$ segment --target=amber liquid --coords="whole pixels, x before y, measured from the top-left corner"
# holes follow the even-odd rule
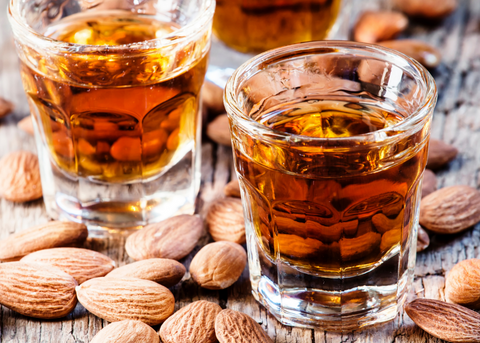
[[[298,42],[326,39],[338,16],[341,0],[217,0],[213,26],[216,36],[229,46],[243,52],[261,52],[274,48]]]
[[[284,262],[307,273],[339,275],[347,271],[366,270],[388,256],[397,253],[401,244],[405,244],[410,233],[415,210],[412,203],[426,159],[426,145],[412,153],[409,149],[417,143],[407,139],[394,146],[384,146],[374,150],[362,150],[361,144],[337,148],[337,152],[326,152],[325,142],[282,147],[253,140],[245,143],[243,148],[235,147],[237,168],[250,209],[250,214],[259,247],[274,264],[279,258]],[[250,116],[256,121],[277,131],[314,138],[336,138],[358,136],[376,131],[381,136],[395,134],[394,125],[405,119],[401,114],[357,103],[310,98],[281,104],[266,109],[261,104],[254,106]],[[395,148],[395,153],[406,154],[398,162],[390,164],[380,161]],[[245,152],[246,146],[252,146],[251,150]]]
[[[91,180],[121,183],[143,181],[156,176],[169,169],[191,149],[195,139],[198,119],[199,94],[207,64],[207,55],[192,64],[185,63],[187,52],[181,51],[167,55],[163,53],[126,46],[119,52],[108,54],[89,53],[87,48],[84,53],[60,54],[54,62],[58,68],[53,76],[51,62],[41,58],[36,72],[24,63],[22,67],[22,76],[30,104],[38,112],[37,122],[48,146],[54,162],[64,173],[73,177],[80,176]],[[90,15],[76,15],[63,19],[46,30],[45,35],[66,42],[87,45],[102,45],[117,46],[160,38],[175,31],[178,27],[174,24],[161,22],[154,19],[124,12],[117,11]]]

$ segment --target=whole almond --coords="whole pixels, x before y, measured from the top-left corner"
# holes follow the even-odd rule
[[[423,299],[417,299],[405,306],[405,310],[408,315],[417,325],[430,334],[440,339],[450,342],[474,343],[480,341],[480,314],[459,305],[447,303],[439,300]]]
[[[42,197],[42,187],[40,177],[40,172],[38,159],[36,155],[31,152],[25,151],[17,151],[7,155],[0,160],[0,195],[7,200],[14,202],[25,202],[35,200]]]
[[[215,329],[217,338],[220,343],[273,343],[273,341],[255,320],[246,314],[229,309],[225,309],[218,314],[215,323]]]
[[[161,327],[159,333],[163,343],[176,343],[180,342],[197,343],[213,343],[217,342],[215,334],[215,318],[222,310],[220,306],[214,303],[202,300],[194,302],[182,308],[164,322]]]
[[[201,249],[194,257],[190,265],[190,273],[192,277],[201,287],[214,290],[224,289],[232,285],[241,275],[246,265],[247,261],[246,253],[242,246],[232,242],[223,241],[208,244]]]
[[[40,264],[19,262],[0,263],[0,304],[9,308],[14,311],[26,316],[44,319],[51,319],[64,317],[75,308],[77,301],[75,294],[75,287],[78,285],[74,278],[57,268]]]
[[[430,239],[428,233],[420,226],[418,227],[417,240],[416,251],[419,252],[424,250],[428,247],[430,243]]]
[[[223,101],[223,89],[215,84],[209,81],[205,81],[202,88],[202,101],[203,105],[209,113],[214,114],[219,114],[225,112]]]
[[[0,98],[0,118],[2,118],[6,116],[13,111],[14,107],[13,103],[1,97]]]
[[[456,8],[458,4],[457,0],[395,0],[394,3],[397,8],[405,13],[410,16],[417,17],[421,17],[435,20],[440,19],[448,15],[453,12]]]
[[[422,188],[422,198],[432,193],[437,190],[437,179],[435,175],[431,170],[427,169],[426,168],[423,175]]]
[[[430,139],[429,148],[429,153],[427,161],[427,168],[432,170],[436,170],[441,168],[447,164],[454,159],[458,155],[458,150],[453,146],[436,139]]]
[[[34,135],[34,131],[32,115],[30,115],[26,117],[19,121],[17,125],[20,129],[33,136]]]
[[[355,26],[353,35],[355,41],[369,43],[375,43],[381,41],[390,40],[394,38],[403,31],[405,30],[408,25],[408,18],[399,12],[391,11],[365,11],[360,17]]]
[[[212,203],[209,209],[206,217],[206,221],[209,233],[215,241],[229,241],[241,244],[246,242],[244,217],[242,204],[240,199],[229,197],[227,198],[219,199]]]
[[[224,194],[228,197],[235,197],[240,198],[241,196],[240,188],[238,179],[237,179],[229,182],[224,188]]]
[[[37,251],[26,256],[21,259],[22,262],[45,263],[58,268],[75,278],[79,285],[92,278],[101,277],[109,273],[115,266],[115,262],[107,256],[93,250],[78,248],[54,248]]]
[[[227,146],[231,146],[231,139],[229,123],[228,118],[226,114],[223,114],[216,117],[212,122],[208,124],[206,132],[208,137],[218,144]]]
[[[422,41],[418,40],[408,39],[402,40],[395,40],[385,41],[378,43],[378,44],[388,48],[396,50],[416,60],[426,67],[429,68],[435,68],[440,64],[441,60],[441,55],[439,51],[434,47]]]
[[[185,267],[180,263],[174,260],[170,259],[152,258],[125,265],[110,272],[107,277],[123,278],[123,277],[144,279],[156,282],[166,287],[171,287],[177,284],[183,277],[186,272]]]
[[[447,275],[445,283],[445,297],[447,302],[454,303],[474,309],[480,308],[480,259],[468,259],[458,263],[451,269]]]
[[[421,200],[420,209],[420,224],[427,229],[434,232],[444,234],[451,234],[460,232],[474,225],[480,221],[480,193],[476,189],[469,186],[459,186],[461,185],[443,188],[432,193]]]
[[[201,218],[195,215],[180,215],[165,220],[158,223],[148,225],[128,237],[125,248],[129,256],[135,260],[141,260],[153,258],[163,258],[179,260],[188,255],[195,247],[203,232],[203,224]]]
[[[133,278],[109,278],[103,277],[89,280],[76,288],[78,300],[88,311],[101,318],[111,322],[119,321],[129,319],[134,320],[138,320],[150,325],[156,325],[162,323],[173,313],[175,301],[173,295],[167,288],[152,281]]]
[[[158,334],[148,325],[142,322],[134,320],[124,320],[110,324],[97,333],[90,343],[161,343]]]
[[[0,261],[16,261],[29,254],[36,251],[58,247],[66,247],[82,245],[88,236],[88,230],[86,226],[82,224],[71,222],[53,221],[14,234],[5,239],[0,242]]]

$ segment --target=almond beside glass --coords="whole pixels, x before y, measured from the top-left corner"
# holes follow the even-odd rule
[[[82,244],[88,236],[88,230],[86,225],[72,222],[52,221],[11,235],[5,239],[0,241],[0,261],[16,261],[29,254],[36,251],[58,247],[65,247],[78,246]]]
[[[245,251],[241,245],[232,242],[224,241],[207,244],[194,257],[190,265],[190,273],[192,277],[201,287],[214,290],[224,289],[232,285],[241,275],[247,263],[247,256]]]
[[[460,232],[474,225],[480,221],[480,192],[476,189],[469,186],[462,185],[458,185],[440,189],[432,193],[421,200],[420,209],[420,224],[427,229],[434,232],[444,234],[451,234]]]
[[[245,224],[241,199],[230,197],[215,200],[209,208],[206,218],[209,233],[215,241],[231,241],[239,244],[243,244],[246,242],[245,229]]]
[[[108,321],[113,322],[129,319],[141,321],[149,325],[156,325],[162,323],[173,313],[175,300],[173,295],[167,288],[152,281],[133,278],[109,278],[103,277],[89,280],[85,282],[76,289],[78,300],[88,311],[99,317]]]
[[[202,102],[204,106],[208,111],[210,113],[214,114],[225,113],[225,108],[223,102],[223,89],[212,82],[208,81],[205,81],[202,88]]]
[[[92,278],[104,276],[114,269],[115,265],[115,262],[107,256],[93,250],[78,248],[54,248],[52,249],[46,249],[29,254],[21,259],[22,262],[43,263],[57,267],[73,277],[80,284]]]
[[[401,40],[392,40],[380,42],[378,44],[388,48],[396,50],[418,61],[427,68],[435,68],[440,64],[441,60],[441,54],[436,48],[429,44],[420,40],[406,39]]]
[[[33,136],[34,134],[33,120],[32,115],[30,115],[26,117],[19,121],[17,125],[20,129]]]
[[[215,323],[215,329],[217,338],[220,343],[273,343],[273,341],[253,318],[243,313],[229,309],[225,309],[218,314]]]
[[[18,262],[0,263],[0,304],[5,306],[16,312],[26,316],[44,319],[52,319],[64,317],[68,314],[75,308],[77,301],[75,293],[75,288],[78,284],[73,277],[57,268],[50,266],[32,263]]]
[[[241,196],[240,188],[238,179],[237,179],[229,182],[224,188],[224,194],[228,197],[235,197],[240,198]]]
[[[428,156],[427,163],[427,168],[429,169],[436,170],[441,168],[457,157],[458,151],[455,147],[440,140],[434,139],[430,139]]]
[[[6,116],[12,112],[14,108],[14,107],[13,103],[1,97],[0,98],[0,119]]]
[[[206,301],[196,301],[182,308],[164,322],[161,327],[159,333],[163,343],[176,343],[180,342],[197,343],[213,343],[217,342],[215,334],[215,321],[216,317],[222,310],[218,304]]]
[[[458,4],[458,0],[394,0],[394,3],[397,8],[405,13],[410,16],[416,17],[420,17],[437,20],[442,18],[450,14],[457,8]]]
[[[459,304],[469,308],[476,309],[480,308],[480,259],[469,259],[457,263],[447,274],[445,282],[445,297],[447,302]]]
[[[160,343],[159,335],[149,326],[143,322],[132,320],[124,320],[110,324],[97,333],[90,343]]]
[[[392,39],[405,30],[408,25],[408,18],[400,12],[390,11],[365,11],[360,17],[355,25],[353,34],[354,40],[358,42],[373,43]]]
[[[216,117],[212,122],[208,124],[206,132],[208,137],[218,144],[227,146],[231,146],[231,139],[230,128],[228,118],[226,114],[223,114]]]
[[[200,217],[195,215],[179,215],[165,220],[161,222],[148,225],[128,237],[125,247],[127,252],[130,257],[137,261],[152,258],[163,258],[179,260],[188,255],[195,247],[203,232],[203,223]]]
[[[40,172],[38,158],[34,153],[26,151],[17,151],[4,156],[0,161],[0,195],[7,200],[14,202],[25,202],[35,200],[41,198],[43,194],[40,176]]]

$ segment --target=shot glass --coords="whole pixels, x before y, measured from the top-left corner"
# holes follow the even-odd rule
[[[415,265],[418,218],[422,179],[427,157],[431,118],[437,96],[434,80],[425,68],[405,55],[382,47],[344,41],[325,41],[297,44],[269,51],[252,59],[237,69],[228,82],[225,91],[225,103],[230,121],[236,172],[239,178],[246,225],[250,276],[254,296],[282,323],[288,325],[339,331],[352,330],[393,319],[401,307],[411,284]]]
[[[214,0],[59,0],[10,0],[9,17],[21,63],[21,75],[33,118],[36,142],[40,163],[44,200],[48,214],[53,218],[84,222],[92,228],[111,229],[140,226],[182,213],[193,213],[200,182],[200,133],[199,96],[207,66],[214,6]]]

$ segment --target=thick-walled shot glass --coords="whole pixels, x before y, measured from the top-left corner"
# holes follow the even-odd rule
[[[225,102],[230,121],[236,170],[240,181],[246,225],[250,275],[254,295],[281,323],[304,327],[319,327],[329,330],[351,330],[393,319],[402,305],[412,281],[415,259],[421,184],[427,156],[431,118],[437,95],[433,78],[420,64],[404,55],[382,47],[342,41],[297,44],[269,51],[252,59],[237,69],[227,84],[225,92]]]
[[[193,213],[200,182],[200,133],[199,96],[207,66],[212,20],[215,5],[214,0],[39,0],[10,0],[9,15],[21,64],[22,79],[33,117],[36,141],[40,162],[44,199],[48,213],[51,217],[83,222],[92,226],[113,228],[132,227],[158,221],[178,213]]]

